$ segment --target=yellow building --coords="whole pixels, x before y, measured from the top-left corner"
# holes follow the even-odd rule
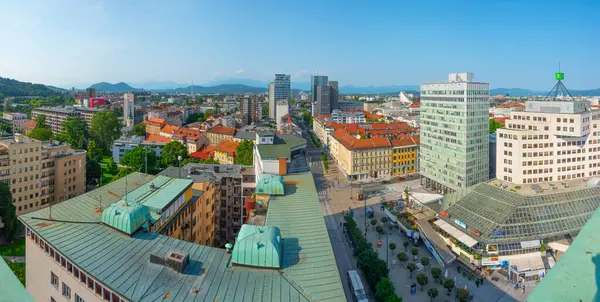
[[[330,145],[332,157],[336,160],[338,167],[347,178],[355,180],[363,180],[386,179],[391,177],[390,171],[391,165],[391,144],[388,138],[382,137],[376,137],[365,139],[360,139],[353,136],[342,129],[334,132],[331,136]]]
[[[221,164],[234,164],[235,162],[236,149],[240,143],[229,141],[223,141],[215,148],[214,155],[214,159],[218,161]]]
[[[398,138],[391,140],[392,147],[391,156],[391,164],[392,162],[391,172],[392,176],[402,175],[412,173],[418,172],[418,163],[419,141],[419,136],[407,136],[405,137]]]

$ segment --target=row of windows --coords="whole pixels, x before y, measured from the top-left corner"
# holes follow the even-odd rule
[[[561,158],[557,159],[557,163],[562,164],[560,163],[565,163],[578,162],[585,161],[585,157],[575,157],[571,158]]]
[[[25,148],[24,149],[20,149],[18,150],[18,154],[22,154],[23,153],[27,154],[29,149],[29,152],[33,152],[34,148],[28,148],[30,149]],[[17,154],[17,150],[12,150],[12,154],[14,155]],[[39,151],[40,147],[36,147],[35,150],[36,152]]]
[[[553,156],[554,152],[552,151],[545,151],[543,152],[523,152],[522,155],[523,158],[531,157],[546,156]]]
[[[92,277],[88,276],[56,251],[47,243],[28,228],[27,229],[27,236],[37,245],[52,259],[53,259],[61,266],[71,274],[75,280],[79,280],[82,284],[86,285],[93,292],[105,301],[118,302],[126,300],[120,298],[117,294],[112,292],[96,281]],[[66,298],[70,299],[71,295],[71,289],[63,282],[62,294]],[[58,289],[59,279],[51,270],[50,282],[54,287]],[[83,299],[76,294],[76,302],[83,301]]]
[[[522,162],[522,166],[531,166],[546,165],[553,164],[553,160],[541,160],[537,161],[524,161]]]

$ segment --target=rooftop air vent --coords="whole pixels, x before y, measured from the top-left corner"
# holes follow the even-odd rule
[[[154,254],[150,254],[150,262],[156,264],[162,265],[170,268],[178,273],[182,273],[187,265],[189,261],[188,254],[184,252],[172,251],[167,254],[165,258]]]
[[[155,190],[156,188],[156,187],[153,182],[150,182],[149,186],[151,190]]]

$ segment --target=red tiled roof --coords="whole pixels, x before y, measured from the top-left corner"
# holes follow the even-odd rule
[[[506,120],[510,119],[507,117],[494,117],[493,119],[497,122],[503,124],[507,123],[506,122]]]
[[[215,149],[215,151],[219,151],[224,152],[228,154],[228,156],[235,156],[236,148],[238,147],[239,143],[230,141],[222,141]]]
[[[218,134],[228,135],[232,136],[235,134],[236,130],[235,128],[232,128],[224,126],[220,124],[218,124],[209,130],[208,132]]]
[[[161,132],[169,133],[172,134],[176,132],[179,128],[178,126],[170,125],[165,125],[161,130]]]
[[[183,113],[179,111],[175,111],[173,112],[168,112],[167,115],[168,117],[180,115]]]
[[[520,108],[525,109],[525,105],[521,103],[511,102],[508,102],[498,105],[499,108]]]
[[[209,145],[204,147],[198,151],[189,154],[189,157],[195,159],[200,159],[207,160],[213,157],[215,148],[212,146]]]
[[[374,137],[367,139],[358,139],[343,130],[337,130],[332,134],[336,140],[337,140],[348,149],[353,150],[360,150],[380,148],[390,147],[391,145],[389,139],[384,137]]]
[[[318,115],[313,118],[313,119],[328,118],[331,116],[326,114],[320,114],[322,115]]]
[[[30,128],[32,129],[36,127],[37,123],[35,120],[29,120],[25,122],[22,125],[22,127],[26,128]]]
[[[166,122],[165,119],[161,118],[151,118],[146,121],[143,122],[146,124],[150,123],[153,124],[164,124]]]
[[[413,139],[416,137],[418,138],[418,136],[410,136],[406,135],[408,136],[397,137],[396,139],[391,140],[391,143],[393,147],[399,147],[414,146],[419,144]]]
[[[167,143],[171,141],[171,139],[167,137],[159,136],[161,135],[149,135],[146,139],[145,141],[148,142],[162,142]]]
[[[173,135],[174,137],[183,138],[194,140],[195,140],[201,137],[202,135],[199,130],[190,128],[185,128],[181,127],[177,129]]]

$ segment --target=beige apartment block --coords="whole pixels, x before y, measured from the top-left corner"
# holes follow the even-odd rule
[[[0,180],[9,184],[12,192],[12,198],[18,215],[36,210],[51,202],[59,202],[81,194],[85,192],[86,150],[72,150],[69,145],[38,141],[18,134],[13,137],[0,140]]]

